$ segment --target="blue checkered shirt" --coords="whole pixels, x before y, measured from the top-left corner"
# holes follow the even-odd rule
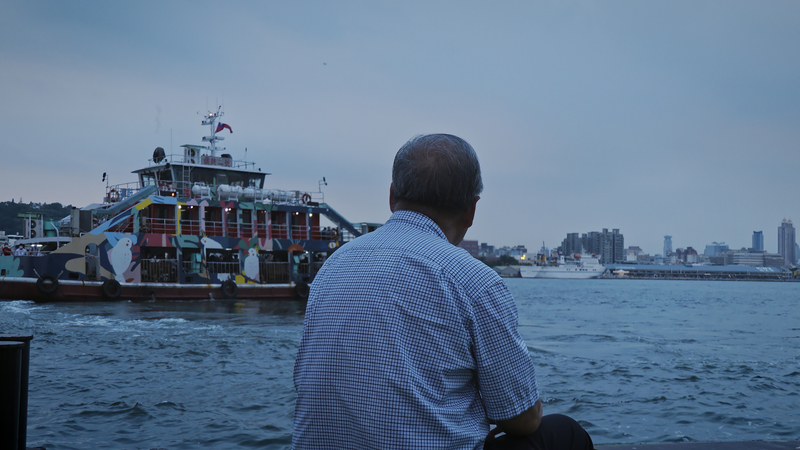
[[[525,343],[517,332],[518,319],[514,301],[499,275],[463,250],[449,243],[440,228],[427,216],[411,211],[396,211],[384,226],[343,246],[328,259],[312,284],[304,321],[304,331],[293,371],[297,397],[294,421],[293,448],[298,449],[479,449],[489,429],[489,422],[513,418],[533,406],[539,397],[534,368]]]

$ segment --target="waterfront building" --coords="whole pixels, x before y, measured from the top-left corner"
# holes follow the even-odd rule
[[[624,262],[626,258],[626,252],[624,248],[624,238],[618,229],[614,229],[610,232],[604,228],[601,233],[594,231],[582,234],[578,239],[578,233],[568,233],[567,238],[562,241],[561,250],[562,254],[567,255],[575,253],[594,254],[598,256],[602,263]]]
[[[642,252],[641,248],[637,246],[630,246],[626,251],[626,261],[629,262],[633,262],[638,261],[638,256],[643,253]]]
[[[601,233],[594,231],[592,232],[582,234],[581,238],[583,253],[592,254],[601,254]]]
[[[481,243],[480,245],[479,256],[484,257],[494,257],[495,255],[495,247],[492,245],[487,244],[489,243]]]
[[[583,253],[583,246],[581,238],[579,233],[568,233],[566,239],[562,240],[561,250],[564,255],[579,254]]]
[[[521,260],[523,256],[527,254],[527,248],[523,245],[516,245],[518,246],[510,247],[505,246],[495,250],[495,255],[498,257],[505,256],[509,256],[513,257],[518,260]]]
[[[466,250],[471,256],[475,257],[479,257],[479,244],[477,240],[463,240],[457,245]]]
[[[664,252],[663,254],[664,258],[668,258],[673,251],[672,244],[672,236],[668,235],[664,235]]]
[[[711,245],[706,245],[704,253],[705,256],[710,257],[718,256],[725,251],[729,250],[729,246],[723,242],[719,243],[714,241]]]
[[[752,246],[753,250],[758,251],[764,251],[764,240],[762,231],[753,231],[752,242]]]
[[[720,266],[694,265],[695,266],[679,265],[632,264],[607,264],[608,274],[625,273],[616,277],[635,278],[678,279],[727,280],[787,280],[795,278],[793,272],[781,267],[756,267],[741,265],[724,267]]]
[[[764,261],[765,263],[764,253],[758,252],[754,252],[738,251],[736,252],[731,252],[732,260],[732,265],[744,265],[756,267],[765,267]]]
[[[756,267],[784,267],[783,258],[780,254],[771,254],[764,251],[756,251],[751,248],[749,249],[743,248],[739,250],[730,250],[723,253],[724,265],[746,265]]]
[[[674,252],[676,257],[677,262],[682,262],[686,263],[691,264],[697,263],[699,259],[697,251],[691,247],[687,247],[685,250],[681,248],[678,249]]]
[[[795,253],[795,231],[791,220],[783,219],[781,225],[778,229],[778,252],[783,258],[783,266],[793,266],[796,260]]]
[[[624,250],[624,237],[619,231],[619,229],[613,229],[610,233],[607,228],[602,230],[601,237],[601,249],[600,254],[602,263],[621,263],[625,261]]]

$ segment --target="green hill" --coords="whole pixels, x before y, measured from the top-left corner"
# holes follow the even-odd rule
[[[23,228],[23,219],[16,216],[21,213],[39,213],[44,214],[44,220],[59,220],[70,214],[72,205],[65,206],[60,203],[21,203],[10,201],[0,202],[0,231],[5,231],[6,234],[22,234]]]

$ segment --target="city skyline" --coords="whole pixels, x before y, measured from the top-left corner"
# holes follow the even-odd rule
[[[780,230],[787,221],[791,224],[791,219],[784,219],[778,228],[776,247],[778,249],[774,252],[770,252],[765,248],[763,231],[753,231],[751,237],[751,246],[734,246],[728,245],[730,249],[734,250],[751,248],[755,250],[766,251],[769,253],[780,253]],[[726,240],[714,241],[707,243],[694,245],[690,244],[682,246],[672,246],[672,235],[664,235],[663,252],[651,252],[644,250],[642,252],[653,256],[658,255],[667,256],[667,240],[669,243],[670,252],[680,249],[686,249],[690,247],[695,249],[706,247],[710,244],[726,244]],[[464,239],[467,240],[490,244],[496,247],[513,247],[520,246],[535,248],[536,243],[520,242],[512,242],[508,243],[504,242],[497,244],[497,239],[483,239],[471,238],[468,233]],[[575,239],[579,241],[582,234],[598,233],[598,231],[592,231],[585,233],[566,233],[566,240]],[[544,242],[551,248],[558,248],[565,239],[563,239],[555,244]],[[19,230],[0,230],[10,235],[20,232]],[[0,202],[4,201],[30,203],[22,201],[25,199],[11,199],[9,200],[0,200]],[[643,247],[636,243],[630,243],[624,248],[633,247]],[[756,247],[757,238],[762,246]],[[51,202],[31,202],[35,204],[48,203]],[[615,228],[615,231],[619,231],[624,235],[621,230]],[[797,242],[793,237],[791,243]],[[57,218],[47,218],[48,220]],[[73,206],[80,207],[78,204]]]
[[[793,195],[800,159],[800,83],[800,2],[784,1],[761,3],[713,0],[706,2],[499,2],[488,4],[449,1],[384,4],[309,2],[302,4],[243,1],[221,7],[215,2],[63,2],[46,0],[4,4],[5,26],[0,29],[0,41],[4,176],[0,178],[0,192],[9,198],[85,206],[104,197],[103,172],[113,184],[135,180],[130,171],[146,166],[156,146],[176,154],[182,144],[199,144],[205,132],[197,115],[223,105],[227,149],[237,160],[246,156],[267,174],[267,188],[317,191],[326,176],[325,201],[352,222],[384,222],[389,216],[388,193],[393,155],[413,135],[440,131],[461,136],[474,146],[482,165],[485,186],[468,239],[505,245],[557,246],[567,233],[620,229],[628,243],[656,255],[663,247],[663,235],[672,235],[674,249],[725,241],[733,248],[750,247],[752,230],[763,230],[766,251],[777,252],[777,222],[799,216]]]

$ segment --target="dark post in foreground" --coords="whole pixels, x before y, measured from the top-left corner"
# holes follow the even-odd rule
[[[30,342],[34,336],[8,335],[0,335],[0,440],[7,449],[26,450],[28,386],[30,351]]]

